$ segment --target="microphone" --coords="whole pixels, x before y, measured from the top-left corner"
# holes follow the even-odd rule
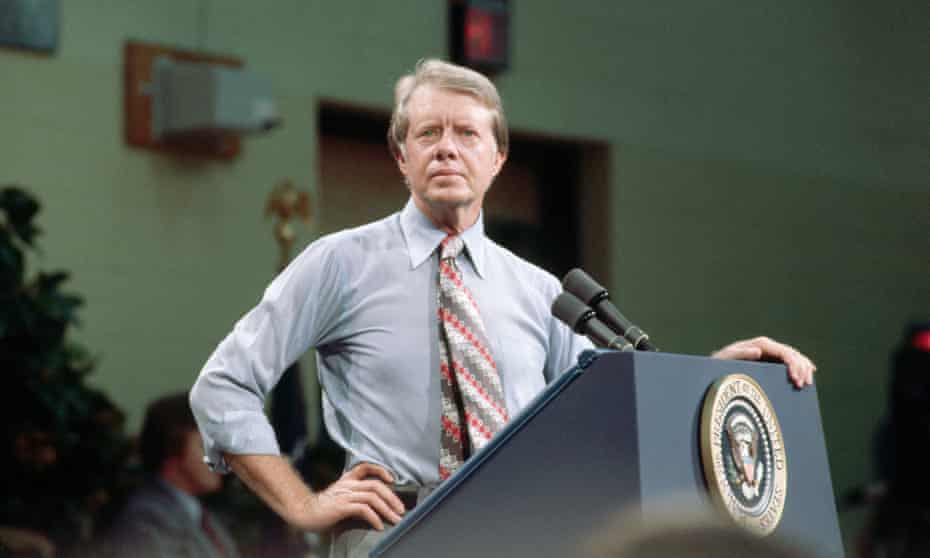
[[[586,335],[598,346],[623,351],[630,351],[634,350],[633,346],[622,337],[617,335],[608,327],[596,317],[596,313],[575,296],[567,292],[563,292],[557,296],[552,305],[552,314],[567,325],[574,331]]]
[[[649,341],[649,336],[641,329],[633,324],[625,317],[619,311],[609,299],[609,292],[581,269],[575,268],[568,272],[563,280],[563,288],[577,297],[596,311],[597,316],[616,333],[624,337],[638,350],[655,351],[659,350]]]

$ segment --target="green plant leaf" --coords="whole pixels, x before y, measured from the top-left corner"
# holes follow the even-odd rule
[[[124,432],[124,415],[102,392],[84,383],[97,361],[87,349],[67,339],[68,326],[78,323],[78,311],[84,303],[82,296],[62,290],[70,275],[66,271],[40,272],[31,278],[26,277],[26,255],[40,229],[33,222],[41,206],[32,195],[17,187],[0,188],[0,374],[5,387],[0,405],[0,459],[8,468],[4,494],[0,501],[0,524],[17,524],[35,527],[66,543],[75,541],[99,512],[101,494],[111,496],[128,486],[130,443]]]
[[[0,293],[8,293],[14,290],[22,283],[24,274],[24,257],[22,251],[15,245],[12,237],[7,230],[0,228]]]
[[[40,205],[34,196],[16,186],[8,186],[0,189],[0,209],[6,213],[6,223],[25,245],[31,246],[35,237],[40,230],[33,225],[32,221],[40,209]]]

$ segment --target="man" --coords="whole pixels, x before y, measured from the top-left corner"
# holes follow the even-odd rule
[[[371,224],[324,237],[311,244],[267,289],[261,302],[241,319],[208,360],[190,396],[206,442],[207,460],[219,470],[232,469],[290,524],[312,532],[337,527],[334,555],[366,556],[386,523],[398,523],[406,507],[397,493],[412,485],[423,495],[452,472],[548,382],[575,363],[577,355],[591,344],[551,317],[549,307],[561,289],[556,278],[502,248],[484,235],[481,209],[484,196],[507,158],[507,128],[497,91],[490,81],[472,70],[429,59],[398,81],[388,143],[412,196],[403,211]],[[347,473],[327,489],[313,494],[280,455],[263,411],[263,400],[286,366],[311,346],[317,349],[327,430],[348,453]],[[799,387],[811,381],[813,364],[791,348],[762,338],[737,343],[717,353],[722,358],[781,358],[789,365],[791,377]],[[363,519],[368,529],[348,529],[347,518]],[[476,403],[474,390],[486,397]]]
[[[182,556],[193,558],[236,558],[238,554],[233,539],[219,521],[203,507],[198,498],[221,488],[221,476],[209,469],[203,461],[203,445],[185,392],[157,399],[147,409],[140,438],[142,462],[149,478],[131,497],[122,513],[117,519],[106,545],[111,556],[139,558],[172,558]]]

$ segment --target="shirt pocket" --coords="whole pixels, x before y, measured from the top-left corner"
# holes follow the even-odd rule
[[[498,368],[505,395],[508,411],[512,417],[536,396],[546,386],[544,371],[546,360],[546,348],[532,336],[510,335],[505,334],[497,338],[495,352],[498,363]]]

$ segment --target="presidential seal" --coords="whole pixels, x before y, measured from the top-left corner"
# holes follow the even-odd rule
[[[749,376],[742,374],[724,376],[712,385],[704,400],[700,430],[702,462],[706,481],[712,498],[735,521],[760,535],[767,535],[774,531],[783,514],[787,484],[787,464],[780,427],[773,407],[761,387]]]

